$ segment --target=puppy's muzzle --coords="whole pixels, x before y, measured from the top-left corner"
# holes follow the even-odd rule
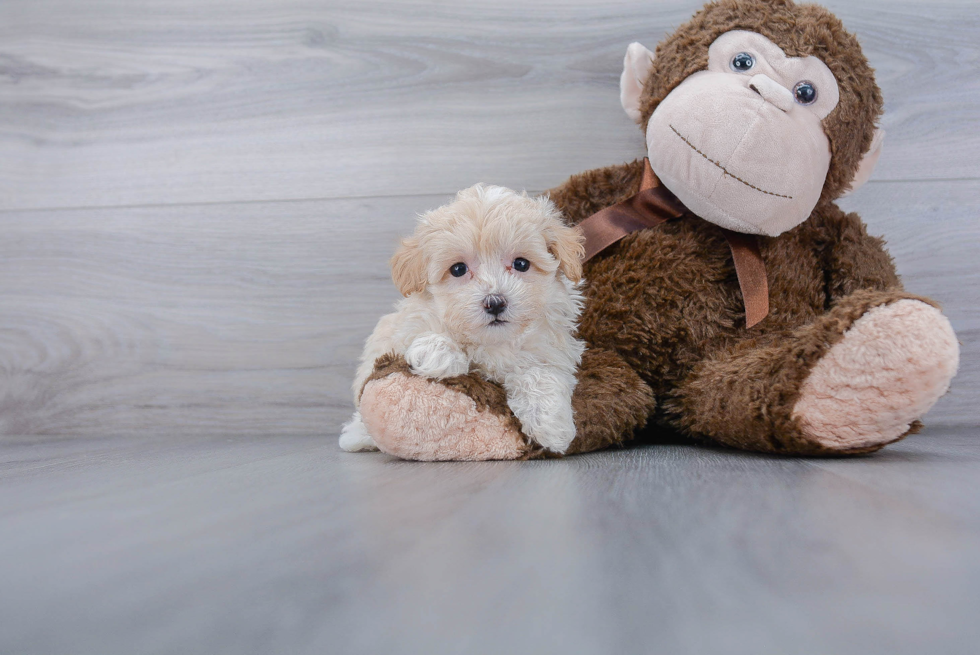
[[[500,295],[487,295],[483,301],[483,306],[486,312],[491,315],[496,317],[505,311],[507,304],[506,299]]]

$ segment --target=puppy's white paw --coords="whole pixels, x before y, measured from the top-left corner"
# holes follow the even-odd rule
[[[339,439],[339,444],[342,449],[348,452],[353,452],[379,450],[372,438],[368,433],[366,427],[362,421],[361,416],[359,412],[355,412],[351,420],[343,426]]]
[[[507,376],[504,383],[508,398],[508,405],[521,423],[523,433],[540,445],[556,453],[565,453],[575,436],[575,426],[571,403],[572,392],[575,385],[575,378],[569,375],[558,374],[542,368],[535,368],[518,375]]]
[[[547,449],[557,453],[563,453],[568,449],[576,434],[572,413],[569,408],[567,416],[561,415],[543,416],[527,434],[534,441]]]
[[[405,358],[413,373],[425,377],[440,379],[464,375],[469,371],[469,362],[466,356],[458,346],[448,338],[439,334],[429,334],[416,337],[408,348],[405,354]]]

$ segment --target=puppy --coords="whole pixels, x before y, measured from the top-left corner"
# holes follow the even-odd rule
[[[393,280],[404,297],[396,306],[396,311],[383,317],[367,340],[353,386],[355,402],[378,357],[388,353],[404,356],[414,374],[437,379],[458,376],[473,370],[504,387],[509,405],[528,437],[558,454],[565,451],[575,436],[571,399],[585,343],[574,337],[583,299],[579,290],[584,249],[579,231],[565,225],[556,207],[546,198],[531,198],[502,187],[479,184],[458,193],[454,202],[420,216],[414,235],[403,240],[391,261]],[[340,447],[349,451],[377,449],[357,411],[341,432]]]

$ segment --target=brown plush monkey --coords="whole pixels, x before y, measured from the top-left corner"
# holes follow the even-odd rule
[[[918,430],[919,419],[946,390],[958,364],[958,346],[950,325],[932,301],[905,292],[880,239],[868,235],[858,215],[843,213],[832,201],[867,180],[880,149],[881,134],[874,128],[882,109],[881,95],[857,40],[824,8],[781,0],[724,0],[707,5],[652,52],[634,43],[627,52],[621,86],[623,107],[645,130],[653,177],[688,210],[687,215],[631,234],[597,254],[585,267],[587,299],[579,334],[588,343],[574,397],[577,434],[568,454],[621,444],[640,432],[671,431],[748,450],[801,455],[868,453]],[[435,381],[414,376],[402,360],[381,358],[360,396],[361,416],[381,450],[409,459],[513,459],[549,455],[522,436],[500,388],[473,375]],[[636,162],[577,174],[549,194],[572,224],[639,194],[645,164]],[[760,322],[747,326],[748,293],[743,295],[733,256],[733,235],[756,242],[768,286],[768,312]]]

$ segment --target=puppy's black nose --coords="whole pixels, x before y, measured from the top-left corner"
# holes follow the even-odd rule
[[[491,295],[484,297],[483,306],[486,312],[494,316],[497,316],[503,312],[506,308],[507,303],[504,297],[499,295]]]

